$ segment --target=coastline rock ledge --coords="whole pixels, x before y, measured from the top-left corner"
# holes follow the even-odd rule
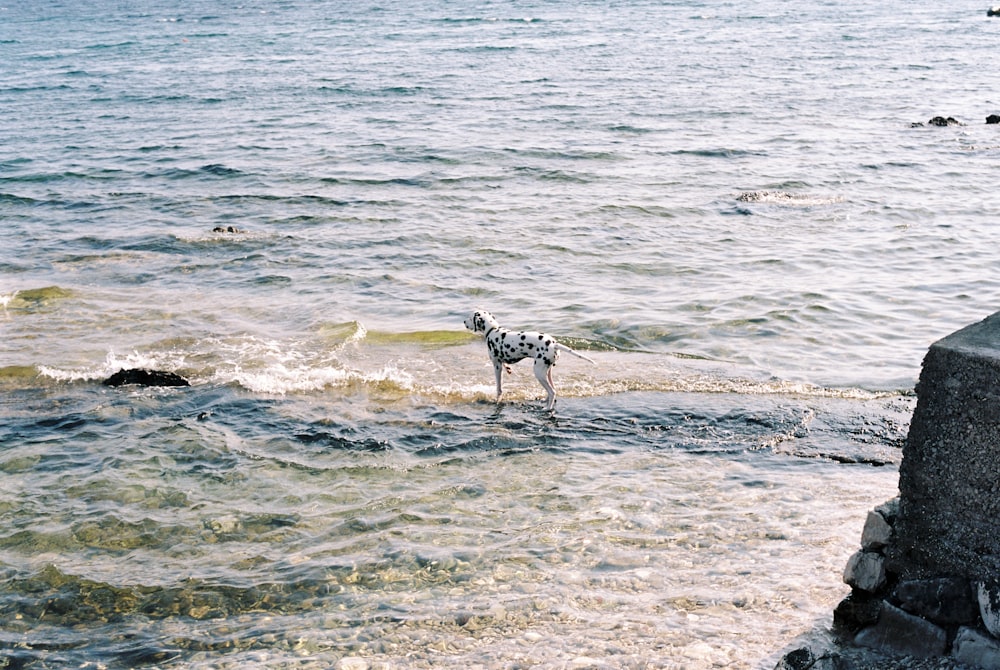
[[[848,561],[843,578],[852,590],[834,611],[834,631],[840,642],[835,650],[796,649],[780,659],[777,668],[873,668],[964,667],[1000,670],[1000,311],[932,344],[924,359],[918,384],[916,403],[900,465],[899,496],[869,512],[862,532],[860,549]],[[870,657],[861,661],[856,652],[859,647],[875,652],[881,663]],[[793,662],[811,656],[813,663]]]

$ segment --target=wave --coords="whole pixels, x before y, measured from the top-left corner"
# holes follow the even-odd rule
[[[43,364],[37,365],[37,375],[60,382],[76,382],[101,381],[121,369],[142,368],[164,370],[182,369],[186,356],[176,351],[156,351],[144,352],[134,351],[122,356],[112,351],[107,353],[104,361],[93,366],[63,368]]]
[[[695,149],[685,149],[672,151],[670,155],[683,156],[692,156],[710,158],[722,158],[759,157],[767,156],[766,152],[758,150],[739,149],[724,147],[717,148]]]
[[[19,382],[23,383],[34,379],[38,376],[38,371],[34,366],[22,365],[9,365],[0,367],[0,381],[6,381]]]
[[[840,196],[818,196],[810,194],[797,194],[784,191],[775,191],[764,190],[741,192],[735,197],[738,202],[753,203],[775,204],[806,207],[811,206],[819,206],[844,202],[844,198]]]
[[[464,330],[423,330],[399,332],[370,330],[358,321],[318,324],[309,336],[287,340],[248,335],[170,338],[124,354],[109,350],[104,359],[91,365],[67,367],[51,362],[2,368],[0,375],[7,385],[30,386],[39,383],[98,383],[123,368],[147,368],[177,373],[196,386],[235,386],[252,393],[276,396],[322,394],[344,397],[359,395],[376,402],[395,402],[415,398],[442,405],[494,402],[495,394],[494,372],[479,338]],[[701,357],[643,351],[602,340],[580,337],[560,337],[561,342],[598,360],[595,366],[567,356],[560,358],[554,375],[559,397],[584,399],[638,392],[785,396],[866,400],[896,395],[901,391],[836,388],[757,374],[732,364]],[[544,395],[527,363],[521,363],[506,377],[504,401],[516,403],[534,402]]]
[[[57,286],[49,286],[40,288],[16,290],[10,293],[0,293],[0,309],[7,310],[30,310],[50,305],[54,302],[75,296],[72,290]]]
[[[522,24],[539,23],[544,20],[536,17],[525,17],[505,18],[485,16],[471,16],[469,17],[446,17],[435,20],[439,23],[461,25],[465,24],[496,23],[518,23]]]
[[[147,179],[157,179],[180,180],[194,178],[216,177],[221,178],[232,178],[246,176],[244,171],[213,162],[196,168],[179,168],[175,167],[143,172],[141,176]]]
[[[417,344],[432,347],[465,344],[479,338],[475,335],[466,331],[440,330],[431,330],[429,331],[395,332],[373,331],[365,331],[365,338],[371,343],[380,345],[403,344]]]

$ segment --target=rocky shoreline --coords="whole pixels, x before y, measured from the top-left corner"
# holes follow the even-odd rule
[[[886,553],[892,546],[900,498],[895,498],[869,512],[861,537],[861,548],[849,559],[844,572],[844,580],[852,591],[835,609],[832,636],[825,644],[797,646],[784,654],[775,670],[968,670],[972,668],[1000,668],[1000,640],[989,631],[1000,631],[1000,611],[993,605],[1000,594],[995,587],[953,576],[906,579],[886,568]]]
[[[918,399],[900,465],[900,495],[869,512],[861,534],[860,548],[847,562],[843,578],[852,591],[835,609],[832,636],[828,644],[799,646],[783,655],[775,670],[860,670],[981,668],[1000,670],[1000,500],[1000,393],[995,388],[1000,375],[1000,312],[932,344],[924,361],[917,392]]]

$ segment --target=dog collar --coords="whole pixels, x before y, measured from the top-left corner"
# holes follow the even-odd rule
[[[489,337],[489,334],[498,328],[494,326],[495,327],[491,327],[485,334],[484,337]]]

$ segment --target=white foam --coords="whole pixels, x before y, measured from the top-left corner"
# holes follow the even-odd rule
[[[228,380],[224,374],[218,381],[233,381],[251,392],[284,395],[290,393],[320,391],[332,388],[344,388],[354,385],[361,385],[375,388],[388,387],[394,390],[413,391],[414,381],[412,375],[392,365],[388,365],[379,370],[368,372],[348,369],[337,365],[328,365],[321,367],[314,367],[307,365],[288,366],[281,363],[274,363],[265,367],[249,370],[237,366]]]
[[[236,366],[231,380],[252,392],[282,395],[295,392],[315,391],[334,386],[342,386],[350,382],[351,373],[339,367],[331,367],[313,368],[306,366],[289,367],[281,363],[275,363],[264,368],[253,370],[246,370]]]
[[[107,377],[121,369],[141,368],[154,369],[176,369],[184,366],[185,356],[178,352],[160,352],[142,353],[134,350],[130,353],[122,356],[117,354],[113,351],[109,351],[102,363],[92,367],[64,368],[42,365],[38,366],[39,374],[61,382],[85,381],[103,379]]]
[[[355,321],[356,328],[353,334],[346,339],[345,344],[359,342],[363,340],[367,337],[368,331],[362,323]]]

